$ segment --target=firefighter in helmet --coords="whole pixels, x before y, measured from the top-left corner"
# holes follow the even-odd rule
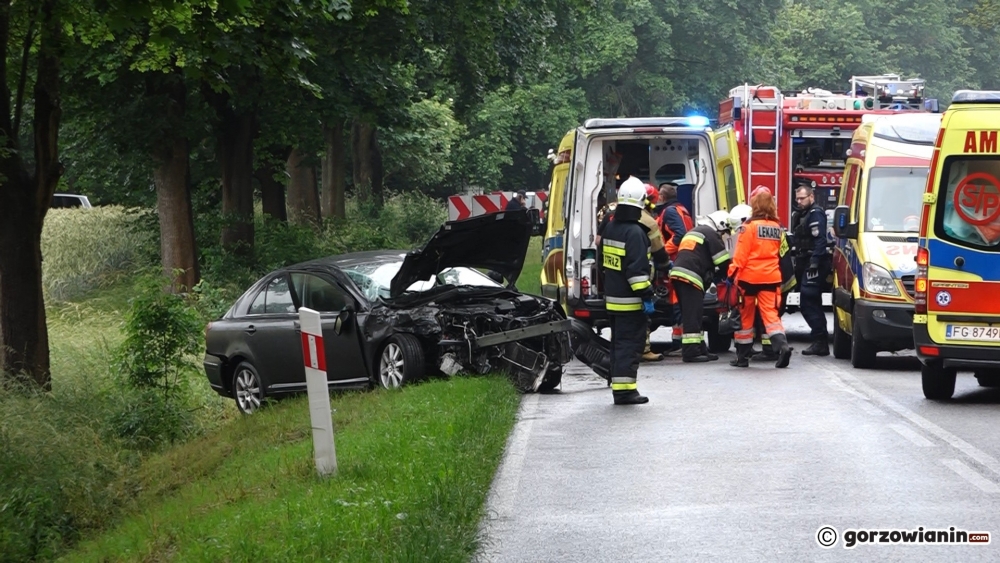
[[[729,213],[719,210],[699,219],[699,224],[685,234],[680,243],[676,259],[670,273],[670,277],[680,305],[683,331],[682,336],[682,362],[706,362],[718,359],[718,356],[709,352],[703,338],[702,321],[703,317],[705,288],[714,281],[716,268],[724,273],[730,264],[730,255],[722,237],[730,232]]]
[[[637,373],[646,339],[648,320],[647,316],[653,312],[653,289],[651,281],[650,240],[646,229],[640,222],[645,202],[645,188],[639,179],[630,176],[618,189],[618,201],[614,215],[604,227],[601,240],[602,259],[601,268],[604,273],[605,301],[611,328],[610,373],[614,404],[619,405],[643,404],[648,402],[648,398],[639,394],[637,387]]]
[[[666,269],[669,264],[669,259],[665,250],[658,224],[651,211],[658,197],[658,193],[652,185],[644,184],[645,196],[643,209],[639,221],[645,229],[650,242],[650,253],[656,269]],[[653,362],[662,360],[664,356],[651,350],[649,328],[647,327],[645,345],[641,361],[648,362]],[[597,230],[596,244],[599,244],[607,226],[614,216],[615,209],[611,208],[600,218]]]

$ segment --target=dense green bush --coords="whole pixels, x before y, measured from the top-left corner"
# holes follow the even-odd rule
[[[52,209],[47,214],[42,235],[43,271],[43,285],[49,299],[62,300],[76,298],[95,288],[106,287],[128,277],[138,268],[149,264],[150,258],[157,255],[157,231],[150,228],[141,211],[115,206],[108,206],[89,209]]]
[[[145,449],[180,440],[193,431],[195,424],[185,399],[185,390],[189,381],[199,373],[199,367],[195,360],[203,348],[202,332],[203,324],[197,311],[183,297],[164,292],[169,280],[148,276],[138,281],[123,323],[124,340],[115,352],[115,365],[124,384],[136,392],[127,394],[109,422],[111,430],[132,448]]]

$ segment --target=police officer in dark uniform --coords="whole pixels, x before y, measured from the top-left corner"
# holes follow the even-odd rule
[[[808,355],[829,356],[828,329],[822,302],[822,294],[826,285],[826,281],[831,272],[831,259],[827,245],[827,220],[825,211],[815,202],[814,189],[808,185],[801,185],[796,188],[796,202],[802,209],[794,229],[794,234],[798,251],[797,269],[803,269],[800,293],[800,306],[803,317],[810,327],[812,344],[801,354]]]
[[[650,275],[651,271],[650,241],[640,220],[644,205],[645,187],[639,179],[630,176],[620,187],[614,216],[604,227],[601,239],[601,268],[604,273],[605,302],[611,326],[610,374],[614,405],[645,404],[649,399],[639,394],[637,387],[637,371],[646,341],[647,317],[654,309],[654,294]]]

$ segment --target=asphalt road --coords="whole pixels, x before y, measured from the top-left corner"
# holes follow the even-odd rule
[[[614,407],[607,384],[581,364],[571,364],[559,395],[526,395],[490,496],[483,528],[484,548],[476,560],[503,562],[546,561],[771,561],[778,560],[997,561],[1000,554],[1000,492],[1000,389],[979,388],[972,374],[960,373],[954,402],[933,404],[922,397],[918,363],[912,354],[880,355],[877,370],[854,370],[846,360],[802,357],[796,350],[789,369],[777,370],[770,363],[743,369],[728,367],[733,352],[710,364],[683,364],[676,357],[640,367],[639,390],[651,398],[646,406]],[[864,543],[845,550],[847,530],[916,530],[991,531],[990,545],[947,545],[890,543]],[[785,318],[795,348],[803,349],[804,324],[796,314]],[[825,550],[816,542],[819,529],[829,526],[838,532],[834,546]],[[669,339],[669,333],[660,329],[653,341]]]

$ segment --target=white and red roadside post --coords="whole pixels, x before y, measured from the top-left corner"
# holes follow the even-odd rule
[[[303,358],[307,385],[308,398],[314,446],[314,454],[317,471],[321,476],[337,473],[337,464],[332,416],[329,393],[325,354],[320,313],[302,306],[299,310],[301,330]]]

